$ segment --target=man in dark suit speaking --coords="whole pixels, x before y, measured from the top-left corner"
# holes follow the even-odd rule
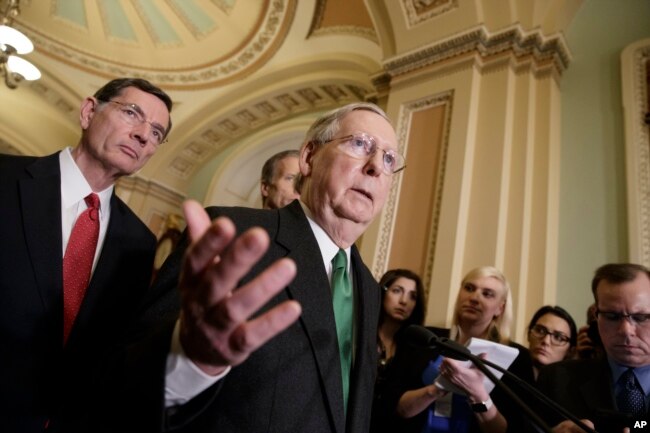
[[[354,244],[383,207],[395,176],[404,166],[394,130],[383,111],[373,104],[357,103],[326,114],[312,125],[300,150],[300,199],[278,210],[209,207],[206,214],[198,203],[188,202],[183,206],[188,225],[187,243],[172,254],[151,290],[160,296],[151,303],[146,320],[160,322],[160,317],[169,319],[158,335],[145,342],[139,341],[125,357],[129,365],[121,379],[128,387],[119,389],[120,396],[129,396],[136,408],[130,415],[143,424],[129,424],[136,432],[170,428],[194,432],[368,432],[376,364],[376,334],[380,293],[377,283],[363,263]]]
[[[599,432],[620,433],[626,427],[633,431],[645,431],[650,420],[649,405],[650,397],[650,271],[642,265],[624,263],[604,265],[598,268],[592,281],[592,289],[597,309],[596,313],[599,332],[606,354],[602,359],[567,361],[550,365],[542,370],[538,382],[539,388],[555,401]],[[575,423],[550,416],[549,425],[556,425],[553,432],[564,433],[583,432]]]
[[[107,349],[119,339],[122,327],[134,313],[149,284],[156,239],[149,230],[114,192],[114,183],[119,177],[131,174],[143,167],[164,140],[170,129],[171,98],[161,90],[142,79],[116,79],[82,101],[79,119],[82,131],[78,145],[45,157],[0,155],[0,347],[0,430],[8,432],[77,431],[94,431],[84,423],[92,400],[92,371]]]

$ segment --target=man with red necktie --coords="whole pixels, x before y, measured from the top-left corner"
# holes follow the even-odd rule
[[[0,155],[0,282],[0,430],[10,432],[38,432],[47,431],[86,432],[94,430],[85,422],[93,399],[93,372],[97,364],[120,338],[123,327],[132,315],[149,284],[156,238],[143,223],[114,192],[115,180],[141,169],[166,138],[171,126],[170,114],[172,103],[168,95],[146,80],[125,78],[111,81],[82,102],[80,111],[81,137],[77,146],[43,157]]]

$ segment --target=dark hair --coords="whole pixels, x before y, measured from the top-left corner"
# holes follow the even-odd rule
[[[271,185],[277,171],[277,164],[282,160],[288,157],[294,157],[299,158],[300,154],[298,150],[292,150],[285,150],[277,153],[270,157],[264,164],[261,173],[261,183],[265,185]],[[262,196],[262,202],[264,206],[268,197]]]
[[[650,270],[643,265],[630,263],[610,263],[602,266],[597,269],[591,283],[592,293],[597,304],[597,288],[600,282],[604,280],[610,283],[616,284],[633,281],[639,273],[643,273],[650,278]]]
[[[95,92],[94,96],[98,101],[106,102],[117,96],[121,95],[122,91],[129,87],[134,87],[144,92],[154,95],[164,103],[171,114],[173,103],[168,94],[163,91],[163,90],[144,79],[138,78],[117,78],[105,84],[105,85]],[[169,135],[172,125],[171,117],[170,117],[168,126],[165,132],[165,136]]]
[[[381,290],[381,309],[380,313],[379,324],[383,322],[385,312],[383,308],[383,302],[387,292],[388,287],[394,283],[399,278],[404,278],[412,280],[415,282],[416,294],[416,302],[413,310],[410,316],[406,319],[402,325],[402,328],[412,324],[422,325],[424,321],[425,308],[424,307],[425,301],[423,284],[420,277],[412,271],[407,269],[394,269],[386,272],[381,278],[379,283]]]
[[[537,310],[537,311],[533,316],[528,326],[528,331],[530,332],[533,326],[536,325],[538,320],[543,316],[547,314],[551,314],[556,316],[566,321],[569,326],[570,330],[570,348],[576,347],[577,343],[577,329],[576,324],[573,318],[566,310],[559,306],[554,306],[546,305]]]

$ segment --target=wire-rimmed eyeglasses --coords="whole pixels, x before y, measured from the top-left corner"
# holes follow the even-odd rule
[[[383,152],[382,166],[384,174],[391,175],[399,172],[405,168],[405,158],[400,154],[392,150],[386,150],[378,146],[375,139],[371,136],[364,133],[351,135],[335,138],[322,143],[325,144],[336,141],[340,141],[339,148],[352,157],[358,159],[371,159],[379,149]]]
[[[128,103],[112,100],[100,100],[101,102],[118,104],[120,106],[119,110],[121,119],[126,123],[132,126],[138,126],[147,123],[152,127],[147,138],[155,145],[157,146],[166,142],[165,133],[165,128],[161,125],[150,121],[146,119],[146,116],[141,108],[137,105],[133,103]]]

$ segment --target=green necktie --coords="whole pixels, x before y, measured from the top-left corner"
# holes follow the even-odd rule
[[[332,261],[332,281],[333,303],[336,324],[342,375],[342,380],[344,404],[344,410],[347,411],[347,406],[349,391],[350,377],[352,358],[352,332],[353,308],[352,285],[347,270],[347,256],[345,251],[340,249]]]

